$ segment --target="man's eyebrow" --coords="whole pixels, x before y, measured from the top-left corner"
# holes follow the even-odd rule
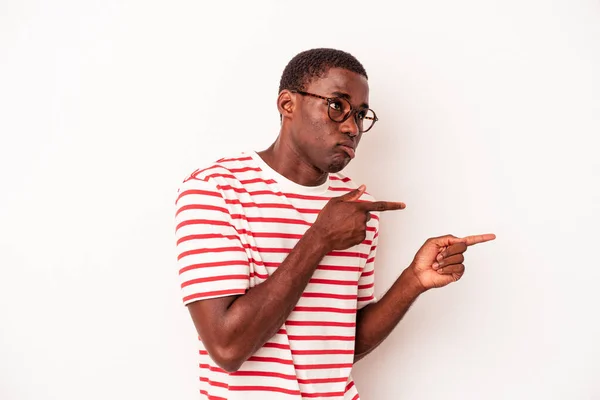
[[[349,101],[350,103],[351,96],[345,92],[335,91],[331,93],[333,94],[331,95],[338,97],[343,98]],[[369,106],[367,103],[363,103],[358,107],[363,108],[369,108]]]

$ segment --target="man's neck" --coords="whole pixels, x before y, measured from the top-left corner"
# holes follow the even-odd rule
[[[327,172],[322,171],[310,164],[306,158],[301,155],[299,151],[286,144],[279,137],[270,147],[265,150],[258,152],[258,155],[274,170],[281,175],[294,182],[300,185],[307,186],[317,186],[323,184],[326,180],[328,176]]]

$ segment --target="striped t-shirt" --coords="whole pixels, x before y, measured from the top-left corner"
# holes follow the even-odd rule
[[[249,289],[265,281],[276,269],[310,226],[330,198],[339,196],[357,187],[350,179],[338,173],[330,175],[323,185],[310,187],[298,185],[279,174],[267,165],[256,152],[246,152],[232,158],[224,158],[205,169],[197,170],[182,183],[177,196],[176,230],[178,265],[184,304],[204,299],[243,294]],[[235,372],[229,373],[218,367],[209,355],[199,337],[200,397],[206,399],[280,400],[285,399],[323,399],[358,400],[359,396],[351,375],[353,364],[357,310],[374,301],[374,262],[377,243],[379,220],[378,213],[372,213],[367,228],[367,237],[362,243],[345,250],[329,252],[320,262],[295,308],[276,334]],[[365,193],[360,200],[375,200]]]

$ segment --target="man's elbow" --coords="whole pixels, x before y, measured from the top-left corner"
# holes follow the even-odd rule
[[[209,355],[217,365],[228,373],[232,373],[237,371],[248,358],[240,354],[240,351],[232,347],[218,347],[212,350],[214,351],[209,351]]]

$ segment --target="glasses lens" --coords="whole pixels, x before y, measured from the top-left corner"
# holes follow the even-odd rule
[[[336,122],[340,122],[344,121],[347,117],[351,110],[351,105],[347,100],[340,98],[331,98],[328,103],[328,110],[329,116],[332,120]]]
[[[369,109],[365,109],[359,111],[356,116],[357,124],[361,132],[365,132],[371,129],[375,121],[375,115],[373,111]]]

